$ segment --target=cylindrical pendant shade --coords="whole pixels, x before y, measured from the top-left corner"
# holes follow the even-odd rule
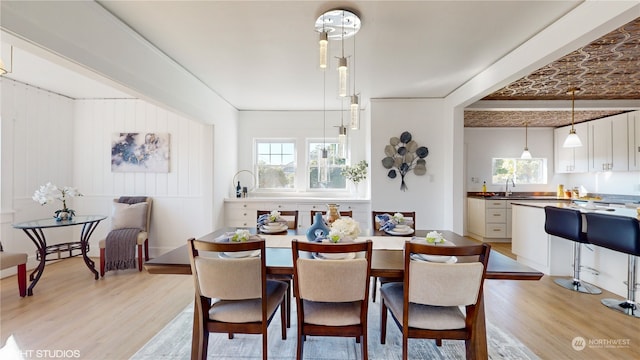
[[[326,32],[321,32],[320,34],[319,45],[319,67],[324,70],[327,66],[327,54],[328,40],[328,36]]]
[[[347,97],[348,78],[347,59],[343,57],[338,59],[339,88],[338,91],[338,95],[341,97]]]
[[[320,153],[319,151],[318,166],[318,181],[322,183],[327,183],[328,181],[328,153],[325,147]]]
[[[338,157],[342,159],[346,159],[347,146],[346,141],[347,143],[347,129],[346,127],[341,125],[340,127],[339,125],[338,146]]]
[[[360,126],[360,120],[359,116],[360,114],[359,99],[357,95],[352,95],[351,97],[350,112],[350,128],[353,130],[358,130]]]

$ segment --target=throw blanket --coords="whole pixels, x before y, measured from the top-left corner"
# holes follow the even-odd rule
[[[120,229],[112,230],[107,236],[105,246],[105,271],[116,270],[132,269],[136,268],[136,254],[137,236],[141,229]],[[133,204],[144,202],[148,199],[144,196],[132,197],[123,196],[118,199],[118,203]]]
[[[134,269],[136,268],[136,251],[137,239],[140,229],[134,228],[122,229],[112,230],[107,236],[105,250],[105,271],[115,270]]]

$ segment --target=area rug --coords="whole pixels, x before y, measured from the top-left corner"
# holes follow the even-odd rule
[[[135,354],[131,360],[190,359],[193,306],[189,305],[164,328]],[[261,350],[261,336],[236,334],[234,339],[229,340],[226,334],[211,334],[209,340],[208,359],[262,359]],[[390,316],[387,328],[387,340],[385,345],[380,344],[379,332],[379,302],[369,304],[369,328],[368,347],[370,359],[390,360],[401,359],[401,334]],[[304,349],[304,359],[313,360],[341,360],[361,358],[360,344],[357,344],[353,338],[307,337]],[[488,322],[486,323],[489,359],[519,360],[524,359],[538,359],[538,357],[517,339]],[[433,340],[410,339],[408,359],[465,359],[464,341],[443,341],[442,347],[437,347]],[[287,332],[287,340],[281,340],[279,314],[275,315],[268,332],[268,359],[295,359],[296,345],[296,318],[295,306],[292,310],[291,328]]]

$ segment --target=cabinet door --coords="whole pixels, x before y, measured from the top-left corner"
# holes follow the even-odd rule
[[[635,111],[627,114],[628,132],[628,155],[629,171],[635,171],[640,170],[640,111]]]
[[[628,138],[627,113],[621,114],[611,117],[612,145],[610,167],[609,167],[611,171],[628,171]]]
[[[606,118],[590,122],[590,163],[589,171],[593,172],[609,171],[612,156],[612,127],[610,119]]]
[[[573,156],[573,166],[571,172],[578,173],[585,173],[589,172],[589,135],[589,128],[588,123],[582,123],[574,125],[575,130],[582,142],[583,146],[575,148],[572,148]]]
[[[468,220],[467,227],[468,232],[482,236],[486,235],[485,234],[485,200],[481,199],[472,198],[468,198],[467,205],[467,216]]]
[[[574,150],[571,148],[564,148],[563,144],[566,137],[569,133],[570,127],[565,126],[554,130],[554,160],[555,173],[568,173],[573,172],[574,164]]]

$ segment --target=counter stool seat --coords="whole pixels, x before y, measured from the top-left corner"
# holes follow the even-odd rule
[[[586,235],[582,230],[583,226],[582,215],[580,211],[566,208],[562,208],[550,206],[545,206],[545,230],[548,234],[569,240],[574,242],[573,265],[574,271],[574,275],[572,279],[564,278],[558,278],[554,280],[555,283],[569,290],[590,294],[601,294],[602,292],[598,287],[584,282],[580,279],[581,263],[581,250],[582,244],[588,243]]]
[[[600,300],[604,305],[629,316],[640,317],[640,308],[635,299],[637,258],[640,254],[640,226],[639,222],[636,218],[595,213],[586,213],[587,231],[587,240],[592,244],[616,251],[628,254],[627,298],[624,300],[607,298]]]

